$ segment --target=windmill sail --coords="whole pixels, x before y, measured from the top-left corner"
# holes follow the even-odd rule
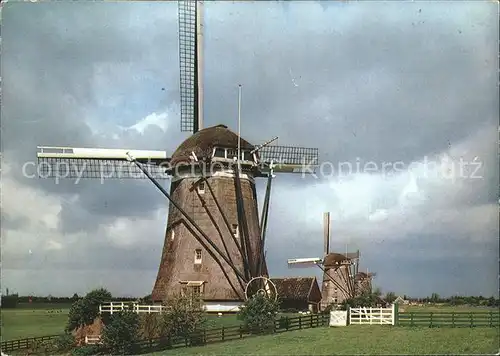
[[[261,148],[258,152],[259,156],[261,162],[268,164],[272,162],[275,166],[273,170],[277,173],[292,173],[313,172],[315,168],[319,165],[319,156],[317,148],[309,148],[293,146],[288,146],[270,145]]]
[[[180,91],[181,113],[181,131],[195,133],[202,128],[203,107],[202,72],[202,59],[201,16],[202,14],[200,1],[191,1],[178,1],[179,31],[179,51],[180,73]]]
[[[128,153],[141,162],[151,175],[157,179],[167,179],[168,177],[165,172],[169,167],[170,159],[165,151],[134,150],[118,149],[82,148],[66,147],[56,147],[38,146],[37,158],[38,160],[38,167],[37,172],[40,178],[58,178],[79,179],[83,178],[106,179],[114,178],[119,179],[143,179],[147,178],[143,172],[134,164],[128,161]]]

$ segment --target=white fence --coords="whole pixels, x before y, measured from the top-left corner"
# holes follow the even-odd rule
[[[137,313],[160,313],[165,310],[165,306],[159,305],[142,305],[138,303],[122,302],[112,302],[108,303],[102,304],[99,307],[99,313],[109,313],[111,314],[124,311],[125,310],[131,310]]]
[[[93,345],[94,344],[100,344],[102,343],[100,335],[89,335],[85,336],[85,344]]]
[[[125,310],[131,310],[137,313],[160,313],[164,311],[166,307],[162,305],[158,304],[154,305],[145,305],[134,302],[112,302],[108,303],[102,304],[99,307],[99,313],[109,313],[111,314],[124,311]],[[212,302],[206,302],[205,307],[206,311],[210,313],[233,313],[238,312],[242,302],[222,302],[218,303]]]
[[[350,308],[349,313],[349,324],[377,325],[395,325],[395,315],[396,317],[395,305],[393,304],[391,308],[369,308],[365,307],[355,308]]]

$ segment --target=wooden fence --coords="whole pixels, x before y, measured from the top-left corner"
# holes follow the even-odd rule
[[[199,345],[221,342],[262,334],[262,330],[254,331],[248,330],[238,324],[237,326],[203,329],[185,337],[167,338],[157,338],[142,340],[137,343],[137,352],[142,351],[158,351],[170,348],[175,348]],[[305,329],[324,326],[328,325],[330,315],[316,314],[295,317],[284,317],[277,319],[270,329],[266,333],[278,333],[295,330]],[[30,348],[34,345],[46,341],[53,341],[62,335],[49,336],[8,341],[3,341],[0,348],[4,352],[8,352]],[[93,344],[98,341],[96,337],[91,337],[88,344]]]
[[[500,327],[500,312],[496,311],[456,312],[446,312],[408,312],[398,313],[397,318],[398,318],[397,325],[404,326],[440,327]]]
[[[8,352],[25,349],[28,349],[32,347],[36,344],[40,344],[46,342],[50,342],[54,341],[62,335],[52,335],[48,336],[36,337],[6,341],[2,341],[0,348],[2,352]]]

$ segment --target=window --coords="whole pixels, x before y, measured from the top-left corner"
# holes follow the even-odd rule
[[[204,281],[179,281],[182,285],[181,289],[181,293],[183,296],[192,297],[197,297],[201,296],[204,292]]]
[[[193,297],[194,296],[197,296],[201,295],[201,286],[197,285],[199,286],[192,286],[190,287],[192,292]]]
[[[250,151],[243,151],[242,154],[242,159],[246,161],[253,161],[253,157],[252,156],[254,155],[250,154]]]
[[[237,150],[233,149],[228,149],[227,152],[227,158],[229,159],[233,159],[238,156],[237,154]]]
[[[195,262],[193,263],[197,264],[201,264],[202,262],[202,250],[200,249],[196,249],[195,252]]]
[[[239,233],[238,224],[232,224],[232,230],[233,236],[237,238],[239,237]]]
[[[204,181],[200,181],[197,186],[198,191],[199,192],[197,193],[204,194],[205,190],[205,183]]]
[[[214,157],[225,158],[226,152],[226,150],[222,148],[215,148],[214,153]]]

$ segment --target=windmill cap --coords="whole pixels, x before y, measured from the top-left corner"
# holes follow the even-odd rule
[[[190,157],[193,151],[199,160],[211,157],[214,147],[218,147],[236,149],[238,148],[238,135],[230,130],[226,125],[217,125],[203,129],[194,134],[181,143],[173,154],[171,160],[171,165],[183,164],[181,163],[189,164],[191,161]],[[254,146],[242,138],[241,137],[240,144],[241,149],[249,150],[253,150]]]

